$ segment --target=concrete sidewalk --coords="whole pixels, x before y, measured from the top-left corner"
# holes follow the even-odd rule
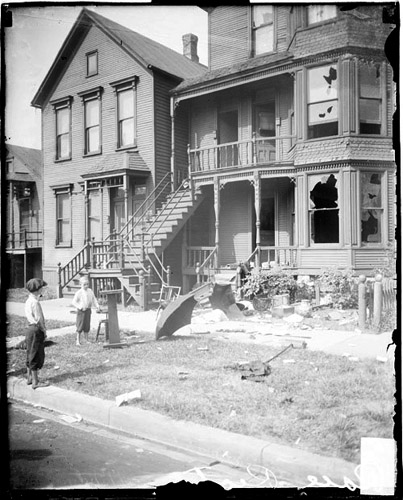
[[[112,430],[128,433],[133,436],[209,457],[224,463],[240,467],[257,466],[267,469],[280,479],[296,487],[303,487],[309,485],[308,476],[316,476],[320,482],[322,474],[329,477],[337,484],[344,485],[344,476],[358,484],[354,471],[357,465],[340,459],[317,455],[303,450],[251,437],[233,433],[185,421],[175,420],[155,412],[141,409],[131,406],[119,407],[113,402],[51,386],[34,390],[22,379],[11,376],[8,380],[8,397],[12,399],[22,401],[68,415],[82,417],[83,421],[106,427]]]

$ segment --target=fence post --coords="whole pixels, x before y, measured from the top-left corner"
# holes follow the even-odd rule
[[[237,267],[236,274],[236,292],[238,297],[242,299],[243,298],[242,287],[242,277],[241,279],[242,268],[243,262],[240,262]]]
[[[61,281],[61,264],[60,261],[57,265],[58,267],[57,269],[58,277],[57,294],[57,298],[61,298],[63,297]]]
[[[380,326],[382,310],[382,278],[383,278],[381,274],[377,274],[375,278],[374,289],[374,305],[373,322],[375,327],[377,328]]]
[[[320,306],[320,286],[319,282],[316,281],[315,284],[315,300],[316,306]]]
[[[358,286],[358,305],[359,327],[361,331],[365,330],[366,320],[366,306],[367,308],[366,301],[366,279],[365,275],[360,275],[358,281],[359,281]]]
[[[123,235],[120,240],[120,265],[121,269],[124,269],[125,265],[124,248],[124,240]]]

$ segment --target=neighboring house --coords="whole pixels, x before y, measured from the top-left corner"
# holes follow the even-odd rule
[[[6,235],[6,252],[8,257],[9,271],[9,288],[15,288],[24,287],[27,280],[42,276],[42,203],[43,197],[42,180],[42,154],[41,150],[6,144],[5,175],[7,198]]]
[[[161,208],[174,183],[171,174],[171,120],[169,91],[186,78],[199,77],[207,68],[199,63],[196,51],[197,37],[189,34],[183,36],[184,54],[180,54],[87,9],[83,9],[62,46],[54,62],[33,99],[32,106],[42,109],[42,131],[44,158],[44,228],[43,277],[51,286],[59,285],[59,291],[65,291],[74,281],[80,272],[91,270],[95,286],[126,288],[126,299],[138,292],[132,285],[137,283],[140,271],[147,272],[150,265],[160,281],[164,279],[161,258],[162,248],[155,250],[154,244],[140,250],[150,255],[146,264],[144,258],[140,259],[139,232],[147,226],[156,209]],[[190,205],[190,209],[178,208],[185,220],[196,207]]]
[[[384,263],[388,248],[394,244],[396,208],[394,155],[392,149],[392,117],[395,105],[392,70],[384,54],[385,42],[394,25],[382,24],[382,6],[373,4],[363,5],[344,11],[337,5],[256,5],[249,6],[223,6],[204,8],[208,13],[209,50],[209,71],[198,77],[186,80],[173,90],[174,127],[187,135],[175,141],[174,156],[174,172],[189,175],[194,192],[203,194],[203,201],[184,229],[184,258],[175,268],[183,267],[185,289],[194,285],[196,261],[201,276],[223,268],[235,269],[240,261],[267,267],[274,262],[293,271],[295,275],[316,275],[325,267],[351,268],[358,274],[369,274]]]

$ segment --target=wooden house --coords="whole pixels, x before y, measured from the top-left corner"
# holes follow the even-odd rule
[[[42,276],[42,203],[43,199],[42,178],[42,154],[40,150],[13,145],[6,143],[6,153],[4,174],[5,178],[7,199],[4,205],[6,209],[6,227],[3,233],[5,237],[5,248],[8,259],[8,274],[9,280],[8,287],[13,288],[22,288],[29,279]]]
[[[44,168],[44,227],[43,278],[52,286],[57,286],[60,293],[74,291],[75,281],[81,272],[90,272],[94,287],[124,288],[127,300],[136,295],[139,273],[149,273],[151,266],[158,283],[164,279],[161,258],[163,248],[170,242],[172,225],[163,214],[153,225],[163,236],[158,249],[155,241],[139,248],[141,236],[144,232],[149,241],[151,235],[150,222],[157,209],[162,208],[172,190],[171,165],[171,120],[169,91],[185,79],[200,76],[207,68],[200,64],[196,52],[197,37],[191,34],[183,35],[184,53],[180,54],[85,8],[84,7],[32,101],[32,105],[42,110],[42,140]],[[183,225],[198,204],[183,201],[181,194],[178,199],[182,206],[175,208],[175,221]],[[169,207],[164,214],[173,212]]]
[[[189,177],[191,191],[204,199],[183,231],[183,253],[181,265],[184,273],[184,287],[191,288],[195,279],[195,267],[201,277],[226,268],[233,271],[240,262],[266,267],[278,265],[291,270],[295,275],[316,275],[325,267],[351,268],[358,274],[368,274],[385,262],[385,256],[395,237],[395,166],[392,145],[392,117],[394,110],[393,74],[384,51],[385,42],[394,25],[382,23],[382,6],[366,4],[345,11],[338,5],[255,4],[250,6],[220,6],[208,8],[209,70],[198,77],[185,80],[172,91],[175,142],[173,165],[175,177]]]

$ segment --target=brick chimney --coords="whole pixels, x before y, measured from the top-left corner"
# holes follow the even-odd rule
[[[197,54],[197,47],[198,37],[195,35],[191,33],[182,36],[183,44],[183,55],[195,62],[199,62],[199,58]]]

